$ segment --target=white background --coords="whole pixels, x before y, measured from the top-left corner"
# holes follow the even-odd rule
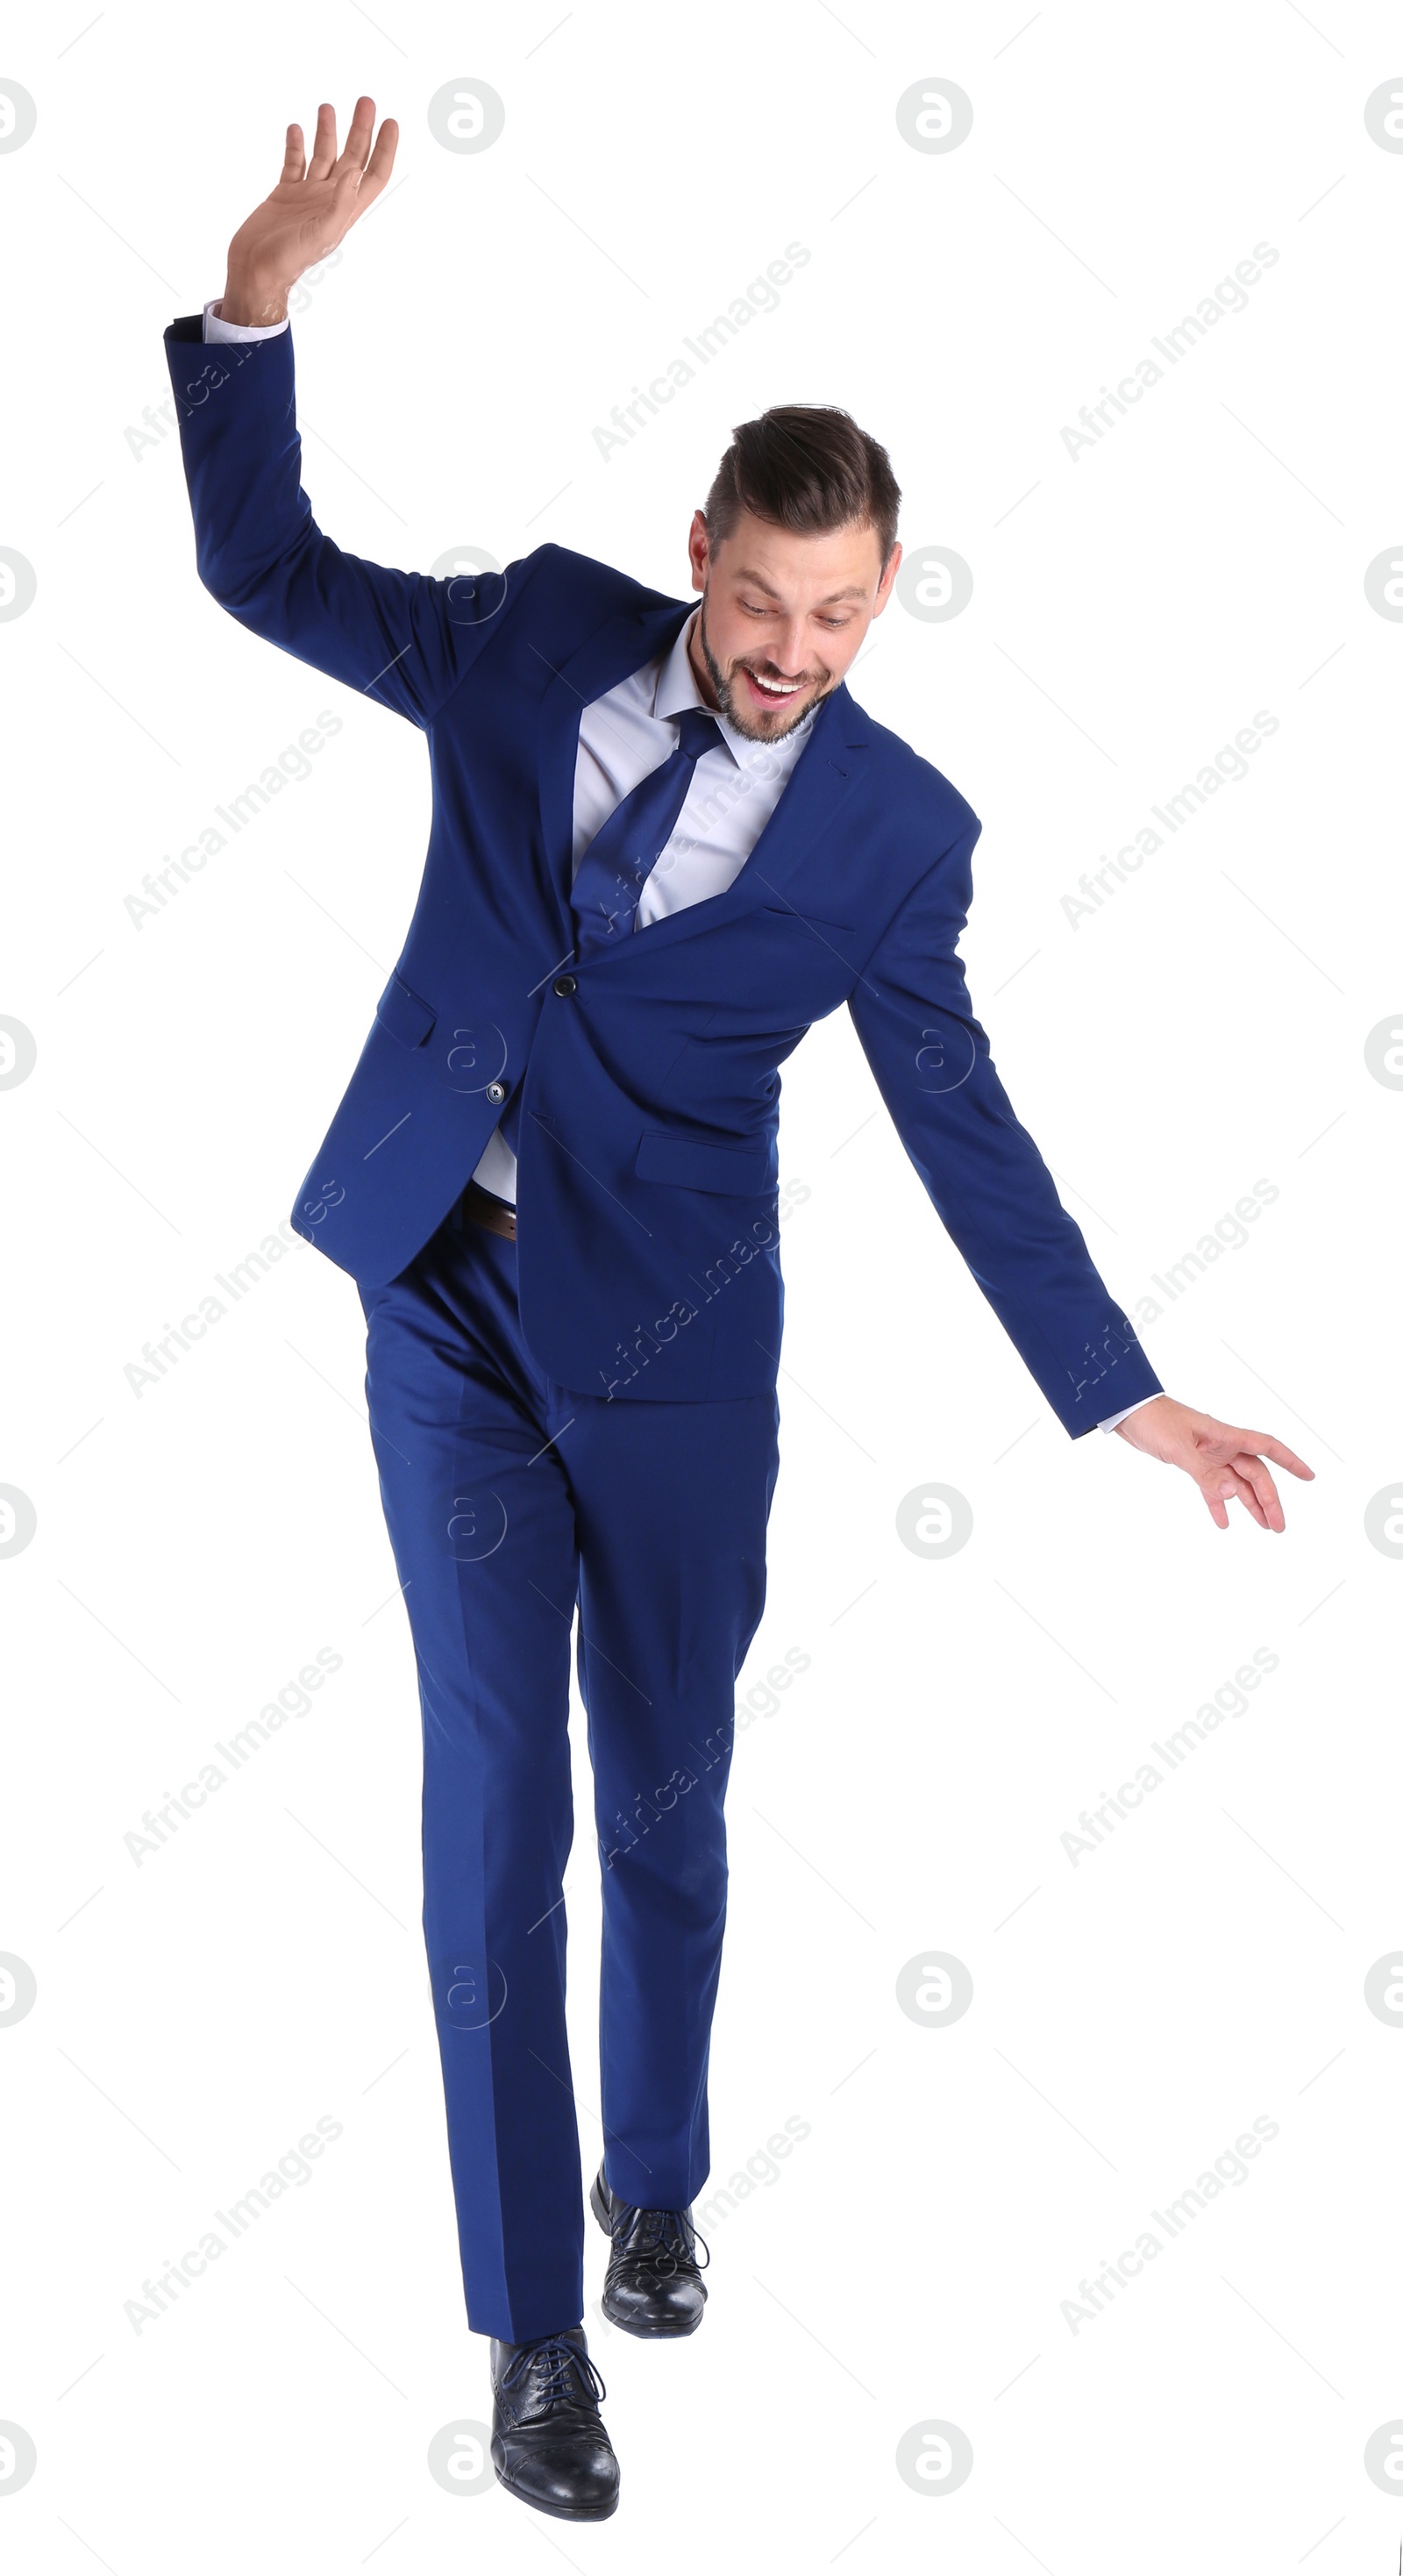
[[[1403,2514],[1364,2472],[1365,2441],[1403,2412],[1396,2269],[1400,2050],[1362,1991],[1400,1924],[1392,1634],[1402,1567],[1365,1537],[1364,1508],[1403,1468],[1395,1370],[1397,1094],[1365,1067],[1365,1037],[1398,1006],[1395,714],[1403,630],[1368,605],[1364,569],[1398,539],[1396,309],[1402,158],[1369,139],[1363,102],[1403,67],[1397,12],[1381,5],[979,8],[577,8],[109,7],[74,6],[11,11],[0,69],[36,99],[35,135],[0,163],[9,387],[0,540],[35,567],[35,603],[0,629],[9,861],[2,1010],[35,1033],[37,1068],[5,1094],[9,1388],[0,1477],[34,1501],[37,1535],[1,1565],[10,1647],[2,1947],[33,1970],[38,2000],[1,2035],[10,2180],[1,2412],[38,2446],[35,2475],[0,2501],[16,2570],[322,2568],[765,2566],[971,2570],[1393,2569]],[[768,1610],[746,1674],[731,1791],[732,1908],[713,2058],[713,2191],[755,2159],[752,2191],[714,2219],[705,2330],[656,2350],[588,2319],[625,2486],[613,2523],[575,2530],[429,2476],[431,2437],[489,2412],[485,2345],[466,2333],[418,1905],[419,1713],[362,1408],[363,1325],[353,1283],[300,1242],[157,1384],[133,1394],[124,1369],[280,1221],[340,1092],[412,910],[428,823],[428,765],[414,729],[244,634],[198,587],[176,433],[128,437],[169,396],[161,330],[220,290],[227,237],[278,175],[283,124],[367,89],[404,129],[395,183],[294,321],[307,482],[319,520],[348,548],[405,567],[469,545],[506,562],[549,535],[681,595],[686,527],[733,423],[779,400],[841,401],[890,446],[908,548],[951,547],[973,568],[972,603],[946,624],[890,607],[852,680],[858,701],[946,771],[984,819],[966,958],[1001,1071],[1114,1290],[1131,1306],[1260,1179],[1280,1195],[1144,1334],[1171,1391],[1298,1446],[1319,1478],[1286,1491],[1287,1533],[1216,1532],[1191,1486],[1100,1435],[1068,1442],[947,1243],[891,1130],[845,1016],[814,1032],[784,1077],[788,1339]],[[123,899],[327,708],[343,729],[278,801],[138,930]],[[607,464],[591,433],[795,240],[812,256],[779,299]],[[123,1838],[324,1647],[343,1659],[321,1694],[138,1867]],[[1060,900],[1262,709],[1279,729],[1176,837],[1073,929]],[[1280,257],[1204,341],[1075,463],[1059,434],[1263,241]],[[311,2172],[139,2334],[124,2307],[323,2116],[343,2131]],[[1262,1647],[1280,1661],[1253,1696],[1075,1867],[1061,1838]],[[570,2004],[586,2172],[595,2166],[597,1878],[580,1735]],[[1279,2134],[1089,2323],[1062,2308],[1258,2118]],[[902,1547],[896,1506],[932,1478],[970,1499],[974,1536],[945,1561]],[[902,2013],[895,1981],[926,1944],[968,1965],[974,2003],[943,2030]],[[441,148],[426,103],[468,76],[500,91],[506,130],[481,156]],[[973,132],[949,155],[909,147],[895,101],[938,75],[973,99]],[[959,2490],[898,2475],[900,2437],[934,2418],[963,2430],[975,2464]],[[790,1648],[811,1662],[774,1710],[749,1695]],[[809,2133],[771,2169],[764,2144],[790,2118]]]

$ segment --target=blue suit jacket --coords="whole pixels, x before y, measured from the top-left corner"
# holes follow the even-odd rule
[[[777,1207],[778,1068],[814,1021],[846,1004],[888,1109],[940,1217],[1055,1412],[1074,1435],[1160,1385],[996,1077],[955,950],[969,907],[978,819],[951,783],[838,688],[827,697],[773,816],[732,887],[577,962],[569,907],[575,753],[581,709],[670,644],[692,607],[550,543],[495,574],[441,581],[345,555],[317,526],[301,484],[290,332],[262,344],[205,345],[198,315],[165,334],[203,584],[243,625],[424,728],[433,772],[433,823],[418,905],[356,1068],[291,1213],[295,1229],[366,1285],[385,1283],[414,1258],[466,1184],[508,1097],[519,1115],[519,1276],[523,1333],[542,1370],[568,1387],[621,1399],[706,1400],[763,1392],[775,1383],[782,1319]]]

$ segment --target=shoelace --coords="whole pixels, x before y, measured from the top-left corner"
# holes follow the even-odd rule
[[[536,2368],[542,2371],[540,2395],[549,2402],[597,2404],[607,2396],[607,2388],[591,2357],[563,2333],[542,2338],[521,2347],[499,2383],[501,2390],[521,2387]]]
[[[625,2205],[610,2222],[610,2235],[616,2245],[643,2220],[653,2222],[644,2232],[641,2241],[622,2248],[622,2260],[648,2263],[665,2277],[677,2268],[679,2261],[691,2261],[699,2271],[709,2267],[709,2247],[680,2212],[639,2210]],[[705,2260],[697,2263],[695,2246],[701,2245]]]

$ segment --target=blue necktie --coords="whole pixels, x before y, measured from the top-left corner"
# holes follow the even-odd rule
[[[581,958],[616,943],[634,929],[643,886],[671,836],[688,793],[696,760],[721,741],[714,716],[696,707],[678,714],[679,744],[669,760],[648,774],[619,804],[585,851],[574,877],[571,900]]]

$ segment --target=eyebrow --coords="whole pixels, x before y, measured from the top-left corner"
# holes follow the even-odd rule
[[[746,582],[760,589],[772,598],[779,599],[780,595],[758,570],[739,568],[733,577],[738,581]],[[821,606],[852,598],[862,599],[867,595],[865,586],[855,583],[834,591],[815,604]]]

